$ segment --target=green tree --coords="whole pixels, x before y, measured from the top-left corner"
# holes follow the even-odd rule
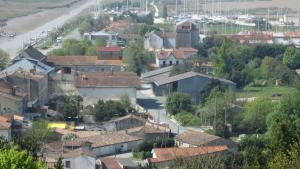
[[[59,49],[54,49],[46,54],[48,55],[46,56],[64,56],[68,55],[68,52],[63,48],[57,48]]]
[[[124,116],[127,112],[122,103],[118,101],[114,101],[110,100],[105,102],[103,100],[99,100],[90,111],[91,111],[91,114],[95,115],[96,121],[106,121],[111,119],[112,117],[117,116],[117,117]]]
[[[240,144],[239,145],[239,151],[242,153],[243,157],[243,168],[255,168],[259,169],[262,168],[266,168],[267,160],[268,155],[266,154],[267,152],[266,150],[268,146],[266,143],[268,142],[267,138],[263,136],[254,135],[252,136],[247,136],[241,140]]]
[[[168,10],[166,5],[164,3],[162,11],[162,17],[165,19],[167,19],[168,15]]]
[[[54,165],[54,169],[64,169],[63,160],[62,156],[61,158],[60,156],[58,160]]]
[[[268,168],[271,169],[283,169],[287,168],[292,169],[299,169],[300,167],[300,143],[298,142],[297,142],[293,144],[291,148],[286,154],[282,152],[278,153],[273,159],[268,162]]]
[[[4,69],[6,66],[10,58],[9,54],[4,51],[0,49],[0,70]]]
[[[270,57],[265,57],[262,61],[262,63],[260,67],[262,77],[267,80],[271,83],[274,83],[276,79],[277,80],[282,80],[283,83],[287,84],[291,84],[295,81],[294,80],[295,73],[290,70],[287,66],[282,64],[282,63],[275,59]]]
[[[175,93],[171,93],[167,98],[166,103],[166,111],[172,115],[176,115],[177,113],[184,112],[188,112],[192,110],[192,104],[191,97],[188,95],[183,93],[173,92]]]
[[[18,150],[14,147],[7,149],[1,149],[0,152],[0,168],[3,169],[45,169],[46,167],[42,162],[34,160],[26,151],[16,151]]]
[[[131,107],[131,102],[130,98],[128,94],[124,94],[120,96],[120,102],[125,110],[128,111]]]
[[[106,42],[105,38],[97,38],[96,41],[95,45],[98,47],[105,47],[106,46]]]
[[[300,53],[299,49],[292,47],[294,48],[289,48],[285,51],[283,59],[283,63],[293,69],[296,69],[300,67]]]
[[[56,110],[64,115],[65,118],[68,118],[73,119],[79,114],[80,110],[80,106],[83,100],[84,99],[80,96],[76,95],[71,95],[73,96],[65,96],[56,98],[51,101],[52,103],[53,101],[56,106]]]
[[[136,42],[129,44],[129,46],[124,50],[123,55],[123,60],[126,65],[126,68],[130,71],[136,72],[139,75],[146,70],[147,70],[149,64],[153,63],[155,60],[154,55],[150,52],[146,51],[143,47],[143,43],[141,39],[138,39]]]
[[[272,103],[272,100],[269,98],[261,97],[263,98],[258,98],[255,100],[246,104],[244,113],[243,114],[244,117],[242,123],[249,133],[262,133],[266,132],[267,128],[266,121],[267,115],[273,112],[274,111],[275,103]]]

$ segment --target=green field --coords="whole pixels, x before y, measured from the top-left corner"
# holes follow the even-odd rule
[[[260,97],[272,97],[273,94],[280,94],[284,95],[290,93],[296,92],[298,90],[295,88],[290,87],[276,86],[271,86],[269,87],[245,87],[243,90],[236,93],[237,98],[243,98]]]

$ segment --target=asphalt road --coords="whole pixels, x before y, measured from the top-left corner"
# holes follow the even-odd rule
[[[49,21],[49,22],[30,31],[29,32],[18,35],[14,38],[9,38],[11,39],[5,38],[1,38],[0,41],[0,48],[4,50],[9,53],[12,58],[16,56],[18,52],[19,51],[23,48],[23,44],[24,42],[28,42],[30,38],[35,37],[39,35],[44,31],[52,30],[58,27],[60,27],[66,22],[71,19],[75,17],[79,14],[86,9],[87,9],[95,2],[92,0],[87,0],[85,3],[78,7],[73,7],[75,8],[68,11],[63,15],[53,20]]]
[[[143,84],[142,87],[142,89],[137,92],[138,103],[144,108],[148,110],[148,111],[153,117],[154,122],[164,123],[168,124],[172,132],[178,134],[178,130],[180,134],[181,133],[187,130],[187,128],[179,125],[174,122],[175,121],[170,120],[166,113],[166,111],[164,107],[165,103],[165,97],[155,97],[152,93],[150,86],[148,85]]]

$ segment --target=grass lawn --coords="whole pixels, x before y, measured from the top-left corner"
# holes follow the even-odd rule
[[[238,91],[236,94],[237,98],[243,98],[260,97],[270,97],[274,94],[282,94],[282,95],[290,93],[297,91],[297,89],[295,88],[290,87],[276,86],[268,86],[266,87],[246,87],[242,90],[244,91]]]

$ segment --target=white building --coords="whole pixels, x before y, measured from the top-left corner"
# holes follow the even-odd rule
[[[109,133],[105,134],[101,134],[96,136],[92,136],[78,139],[73,141],[67,141],[64,145],[65,149],[76,148],[83,148],[88,149],[96,154],[97,157],[108,155],[118,154],[127,152],[131,152],[133,149],[138,147],[140,143],[142,143],[143,139],[139,137],[129,135],[125,133]]]
[[[89,72],[81,73],[75,77],[75,85],[77,89],[78,94],[83,97],[83,106],[90,105],[97,103],[100,100],[119,100],[121,96],[125,94],[128,95],[131,100],[131,103],[134,104],[136,103],[136,91],[140,86],[140,80],[138,76],[134,73],[130,72],[115,72]]]
[[[174,49],[167,50],[163,50],[156,52],[156,66],[159,67],[164,67],[174,65],[183,64],[186,59],[191,59],[192,57],[193,56],[197,54],[198,50],[193,48],[178,48],[180,49],[172,50]]]
[[[0,137],[2,137],[8,140],[11,140],[11,123],[5,122],[0,121]]]
[[[75,150],[68,153],[63,154],[63,162],[65,169],[95,169],[96,167],[96,154],[91,151],[90,151],[83,149],[77,149],[79,150]]]

